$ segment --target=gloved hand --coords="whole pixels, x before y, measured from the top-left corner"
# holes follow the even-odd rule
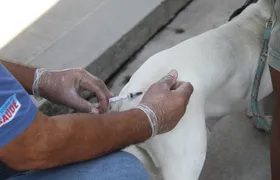
[[[176,70],[172,70],[168,75],[164,77],[159,81],[153,84],[147,91],[143,97],[138,107],[140,109],[144,111],[148,116],[154,133],[153,135],[161,134],[169,131],[174,128],[185,113],[187,105],[189,101],[190,97],[193,92],[193,87],[190,83],[184,82],[178,82],[177,80],[178,74]]]
[[[77,68],[73,68],[75,69],[70,69],[54,71],[44,71],[41,75],[38,80],[38,85],[37,90],[40,96],[49,100],[55,103],[61,104],[79,111],[84,112],[97,114],[107,112],[109,105],[109,100],[112,96],[112,94],[105,85],[103,81],[92,75],[84,69]],[[85,90],[92,92],[90,93],[95,93],[100,105],[99,107],[95,107],[94,105],[87,101],[82,98],[79,93]]]

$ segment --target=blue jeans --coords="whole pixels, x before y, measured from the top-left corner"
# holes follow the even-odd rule
[[[65,166],[50,169],[46,170],[38,170],[28,171],[24,173],[18,173],[5,180],[150,180],[149,176],[141,162],[137,158],[130,154],[125,152],[117,152],[97,159]]]

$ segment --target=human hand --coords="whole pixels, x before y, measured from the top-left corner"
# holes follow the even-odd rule
[[[83,112],[98,114],[100,113],[104,113],[108,110],[109,106],[109,100],[112,96],[112,93],[108,89],[103,81],[87,72],[86,70],[78,68],[73,68],[75,69],[70,69],[54,71],[44,71],[39,78],[37,90],[40,96],[49,100],[55,103],[58,103],[77,110]],[[78,94],[85,90],[92,92],[90,93],[95,93],[100,105],[97,107],[91,103],[82,98],[82,97]]]
[[[151,124],[152,128],[156,128],[153,135],[165,133],[173,129],[185,113],[188,102],[193,91],[193,87],[190,83],[184,82],[178,82],[177,80],[178,74],[176,70],[171,70],[168,75],[164,77],[159,81],[153,84],[147,91],[143,97],[138,107],[138,108],[143,110],[147,114],[151,120]]]

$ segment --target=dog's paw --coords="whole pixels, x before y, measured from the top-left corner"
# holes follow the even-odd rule
[[[253,119],[253,113],[251,109],[252,108],[247,108],[246,107],[245,112],[246,117],[251,119],[252,117]]]
[[[271,115],[266,115],[268,116],[265,116],[268,124],[269,124],[270,128],[272,126],[272,122],[273,118]]]
[[[261,127],[259,123],[257,123],[257,122],[254,118],[250,118],[253,120],[251,121],[254,127],[255,128],[259,131],[264,132],[263,128]]]

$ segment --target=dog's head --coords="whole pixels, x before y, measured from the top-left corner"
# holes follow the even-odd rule
[[[230,17],[229,16],[229,21],[230,21],[235,17],[242,13],[244,9],[245,9],[250,5],[254,3],[258,2],[258,0],[247,0],[243,6],[234,11]]]

